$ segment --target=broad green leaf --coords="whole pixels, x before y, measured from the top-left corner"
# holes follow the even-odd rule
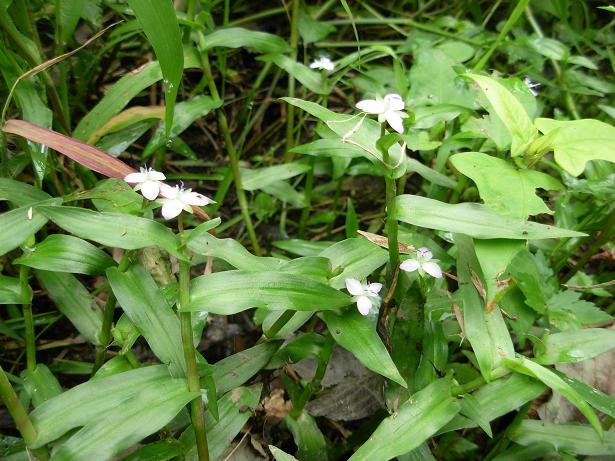
[[[140,126],[149,126],[157,120],[164,120],[164,108],[159,106],[134,106],[123,111],[112,117],[100,128],[87,139],[88,144],[98,144],[100,139],[109,135],[117,134],[123,132],[127,132],[131,127]],[[150,122],[144,124],[143,122]]]
[[[80,281],[73,275],[67,273],[38,270],[35,273],[37,278],[48,293],[48,295],[56,305],[59,311],[66,316],[84,338],[94,345],[100,345],[98,335],[102,326],[102,312],[95,303],[94,299]]]
[[[480,283],[480,268],[476,259],[472,241],[469,237],[461,235],[455,235],[455,241],[459,249],[457,263],[459,286],[459,291],[462,302],[465,332],[475,354],[483,377],[488,381],[500,372],[502,365],[502,355],[514,356],[514,346],[508,329],[499,308],[495,308],[492,312],[487,312],[476,288],[473,282]]]
[[[50,461],[89,461],[95,459],[110,459],[116,454],[161,429],[174,418],[187,403],[196,397],[200,397],[197,393],[189,392],[185,380],[181,379],[174,379],[153,383],[142,389],[131,398],[97,416],[90,421],[53,452]],[[104,381],[100,379],[97,383]]]
[[[286,181],[276,181],[267,185],[262,188],[263,192],[275,197],[281,201],[289,204],[296,208],[303,208],[307,206],[305,199],[305,195],[301,192],[299,192]]]
[[[429,447],[427,442],[424,442],[423,444],[409,452],[399,456],[397,458],[398,461],[437,461]]]
[[[489,101],[494,112],[501,120],[509,131],[512,140],[511,151],[511,156],[515,157],[524,154],[530,143],[538,136],[538,132],[528,114],[522,104],[502,85],[493,79],[485,76],[474,74],[466,74],[464,75],[474,80],[479,86]]]
[[[215,384],[218,394],[222,394],[239,386],[246,382],[266,365],[282,344],[278,341],[270,341],[258,344],[251,348],[246,349],[223,359],[213,365],[213,370],[212,377]]]
[[[268,271],[256,272],[239,270],[222,272],[197,277],[191,281],[191,302],[184,310],[191,311],[206,311],[217,314],[230,315],[252,307],[259,307],[271,310],[279,310],[288,309],[306,311],[328,310],[341,308],[351,303],[350,297],[335,289],[306,277],[277,271],[273,272]]]
[[[8,178],[0,178],[0,200],[5,200],[10,202],[19,207],[21,207],[49,199],[52,197],[40,189],[26,183]]]
[[[108,360],[98,369],[96,373],[91,379],[92,380],[101,379],[110,376],[129,371],[135,368],[129,362],[125,355],[118,355]],[[91,366],[90,369],[91,372]]]
[[[79,20],[82,16],[88,4],[92,0],[63,0],[57,4],[60,6],[60,13],[59,18],[61,26],[61,40],[64,42],[68,42],[74,33]]]
[[[294,162],[267,167],[260,168],[256,170],[244,169],[241,170],[242,182],[243,188],[250,191],[261,189],[270,184],[277,181],[291,178],[300,174],[307,172],[311,168],[310,165]]]
[[[544,421],[525,419],[511,435],[511,440],[518,444],[526,446],[537,443],[546,443],[555,448],[559,451],[591,456],[615,456],[615,433],[609,431],[604,433],[604,437],[599,437],[589,425],[573,424],[556,424]]]
[[[298,29],[302,40],[305,45],[319,41],[323,39],[335,30],[335,26],[312,18],[308,12],[302,7],[299,12]]]
[[[291,455],[272,445],[269,445],[269,449],[273,455],[276,461],[298,461],[295,457]]]
[[[205,420],[210,460],[222,459],[220,457],[255,411],[260,399],[262,384],[257,384],[249,387],[238,387],[225,394],[218,402],[219,418],[215,419],[208,410],[205,415]],[[198,461],[194,432],[191,425],[182,435],[180,439],[185,451],[185,461]]]
[[[401,376],[376,330],[376,324],[369,318],[362,315],[354,308],[341,315],[330,312],[324,312],[322,316],[332,336],[340,345],[349,351],[364,365],[371,370],[397,383],[404,387],[408,387],[405,381]]]
[[[85,274],[102,274],[108,267],[115,265],[114,260],[106,252],[83,240],[73,236],[60,234],[52,234],[21,257],[14,260],[14,264],[20,264],[42,270]]]
[[[293,315],[279,331],[276,335],[269,339],[282,339],[287,337],[293,333],[307,322],[314,314],[314,312],[304,311],[295,311]],[[269,311],[262,323],[263,332],[269,330],[274,324],[286,311]]]
[[[298,448],[297,453],[297,457],[302,460],[309,461],[328,461],[326,440],[318,426],[315,419],[304,409],[299,416],[295,419],[290,415],[286,417],[285,422],[293,436],[294,441]]]
[[[559,363],[573,363],[585,360],[590,359],[615,347],[615,331],[602,328],[588,328],[586,329],[566,331],[547,335],[535,342],[534,353],[536,362],[543,365],[549,365]]]
[[[290,151],[296,153],[320,157],[354,158],[363,157],[364,154],[361,148],[349,143],[345,143],[338,139],[317,139],[319,140],[293,147]]]
[[[478,402],[476,398],[470,394],[464,394],[460,414],[461,414],[466,416],[479,426],[490,438],[493,438],[491,427],[488,420],[483,413],[481,407]]]
[[[487,298],[485,301],[485,308],[490,311],[493,307],[492,302],[498,290],[498,283],[501,279],[501,275],[505,272],[510,262],[518,252],[524,249],[527,245],[525,241],[519,240],[497,239],[490,239],[486,240],[478,240],[474,241],[475,250],[484,278],[484,282]]]
[[[0,215],[0,256],[18,247],[47,223],[48,218],[43,214],[39,210],[29,206],[24,206],[8,211]],[[62,199],[51,199],[41,203],[59,205]],[[46,208],[53,208],[53,206],[49,206]]]
[[[541,269],[539,254],[532,255],[528,250],[518,252],[509,265],[508,271],[511,275],[519,288],[525,296],[525,303],[537,312],[541,314],[545,314],[547,308],[546,303],[556,291],[557,287],[553,278],[553,274],[550,268],[545,270]]]
[[[98,211],[123,213],[138,216],[142,216],[143,199],[142,195],[134,191],[130,185],[123,181],[123,179],[109,178],[98,182],[92,189],[79,192],[64,197],[65,203],[75,200],[80,200],[89,199]]]
[[[615,162],[615,127],[600,121],[592,119],[588,119],[569,121],[560,121],[538,117],[535,122],[538,129],[545,135],[555,132],[551,140],[550,145],[554,152],[555,161],[567,172],[574,176],[579,176],[585,169],[587,161],[599,159]]]
[[[577,237],[587,235],[582,233],[547,225],[526,221],[514,219],[498,214],[484,205],[473,203],[450,204],[423,197],[405,194],[397,196],[397,219],[401,221],[421,227],[465,234],[471,237],[482,239],[502,238],[513,239],[541,239],[565,237]]]
[[[59,382],[46,365],[39,362],[33,370],[29,370],[27,369],[22,372],[23,384],[30,397],[35,408],[39,406],[44,402],[62,393],[62,388]]]
[[[223,239],[219,239],[208,233],[200,233],[199,235],[189,240],[188,245],[189,249],[197,254],[205,256],[210,256],[221,259],[238,269],[249,271],[270,271],[277,270],[283,265],[284,261],[271,257],[259,257],[252,254],[236,240],[229,238]]]
[[[145,338],[153,352],[161,361],[169,366],[174,376],[180,376],[185,370],[185,363],[181,341],[180,322],[151,276],[141,264],[133,264],[126,272],[121,272],[116,268],[108,268],[107,277],[120,306]]]
[[[235,48],[245,47],[250,48],[262,53],[287,53],[291,51],[290,45],[284,39],[273,34],[246,29],[238,27],[229,27],[231,28],[218,29],[205,36],[204,40],[205,50],[211,49],[216,47]]]
[[[525,374],[538,379],[555,391],[561,394],[585,416],[598,435],[603,439],[604,433],[601,426],[600,421],[595,413],[582,397],[568,384],[554,372],[522,356],[519,355],[515,358],[502,357],[502,360],[507,367],[516,372]]]
[[[353,461],[385,461],[408,452],[419,446],[455,416],[459,411],[461,406],[451,395],[451,383],[446,380],[437,380],[424,389],[418,392],[400,405],[396,413],[384,419],[370,437],[349,459]]]
[[[289,239],[287,240],[280,240],[272,242],[272,245],[277,248],[298,256],[314,256],[318,255],[336,242],[324,241],[312,241],[297,239]]]
[[[184,258],[178,250],[178,239],[169,228],[153,220],[138,217],[119,213],[97,212],[87,209],[72,207],[58,207],[40,206],[35,208],[64,230],[84,239],[92,240],[107,246],[125,249],[137,249],[155,245],[180,258]]]
[[[133,452],[126,456],[121,458],[119,461],[165,461],[179,458],[182,454],[181,449],[181,444],[175,438],[169,438],[167,439],[147,444],[142,446]]]
[[[184,61],[182,39],[173,3],[168,1],[159,2],[154,8],[149,0],[127,0],[129,5],[136,15],[137,19],[153,48],[159,63],[164,80],[166,136],[169,137],[173,119],[175,103],[184,68]]]
[[[546,301],[546,312],[548,315],[549,323],[561,330],[577,330],[582,328],[586,325],[602,325],[610,323],[614,318],[594,303],[580,299],[582,293],[566,290],[555,294]]]
[[[335,113],[315,103],[296,98],[286,97],[282,99],[288,103],[300,108],[322,121],[345,142],[361,149],[363,156],[378,166],[382,165],[382,154],[375,144],[380,137],[381,125],[376,121],[363,116],[359,113],[352,115]],[[399,144],[394,144],[389,150],[390,159],[388,168],[395,178],[401,177],[406,171],[406,155]]]
[[[319,72],[317,72],[283,54],[267,54],[256,58],[259,60],[267,62],[272,62],[285,71],[290,75],[295,78],[304,86],[309,90],[317,94],[325,95],[329,93],[330,89],[323,75]]]
[[[161,365],[141,368],[109,377],[81,384],[44,403],[29,414],[37,433],[37,438],[33,448],[37,448],[57,439],[71,429],[94,423],[100,417],[114,408],[128,402],[145,389],[151,387],[158,388],[161,383],[169,383],[171,379],[167,367]]]
[[[527,169],[523,170],[518,169],[508,162],[499,158],[478,152],[465,152],[451,156],[450,160],[456,169],[473,180],[476,184],[485,205],[501,215],[524,220],[533,215],[544,213],[553,213],[535,192],[538,187],[547,190],[562,190],[563,186],[553,177],[541,172]]]
[[[20,304],[22,303],[20,282],[18,278],[11,277],[0,275],[0,304]]]
[[[555,369],[555,373],[557,374],[577,392],[586,402],[599,411],[615,418],[615,398],[614,398],[595,388],[581,381],[569,377]]]
[[[120,79],[106,92],[104,97],[82,118],[72,134],[76,139],[87,140],[96,132],[108,122],[110,118],[119,113],[131,100],[145,89],[163,79],[159,61],[154,61],[128,73]],[[186,49],[184,53],[184,60],[183,65],[185,69],[200,67],[200,58],[194,50]]]
[[[388,255],[386,251],[363,238],[354,238],[344,240],[333,245],[321,252],[320,255],[331,260],[333,273],[336,273],[340,268],[343,271],[330,280],[330,285],[335,288],[343,288],[345,285],[345,279],[350,277],[359,279],[363,279],[373,273],[373,271],[385,264],[388,259]]]
[[[428,181],[434,184],[451,189],[455,188],[457,184],[454,180],[435,170],[412,158],[406,158],[406,167],[408,172],[415,172]]]
[[[562,60],[564,57],[569,55],[569,49],[561,42],[552,38],[535,36],[529,40],[529,43],[534,50],[545,57],[555,60]]]

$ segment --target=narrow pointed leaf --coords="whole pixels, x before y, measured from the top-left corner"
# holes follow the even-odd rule
[[[557,333],[549,334],[536,343],[534,349],[536,362],[545,365],[560,363],[573,363],[590,359],[615,347],[615,331],[603,328],[589,328],[585,329],[565,331]]]
[[[16,248],[24,242],[46,224],[48,220],[47,216],[28,206],[23,206],[0,214],[0,256]],[[61,199],[53,199],[43,202],[49,205],[54,203],[58,205],[61,203]]]
[[[287,53],[291,51],[290,46],[287,41],[276,35],[263,32],[255,31],[239,27],[229,27],[231,28],[218,29],[205,36],[205,49],[211,49],[216,47],[235,48],[249,48],[262,53]]]

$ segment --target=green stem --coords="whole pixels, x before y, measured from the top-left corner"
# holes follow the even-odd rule
[[[297,52],[299,34],[298,29],[298,23],[300,8],[300,4],[299,0],[292,0],[292,12],[290,38],[291,54],[290,58],[296,62],[298,50]],[[294,144],[294,117],[295,113],[293,104],[287,104],[286,125],[286,139],[284,159],[289,162],[292,158],[292,154],[290,151]],[[290,73],[288,76],[288,97],[295,97],[295,79]]]
[[[30,269],[28,266],[20,265],[19,276],[21,295],[26,350],[26,355],[27,369],[33,371],[36,367],[36,356],[35,333],[32,312],[32,303],[30,295],[30,289],[28,281]]]
[[[27,446],[32,445],[36,440],[37,434],[35,429],[15,391],[11,385],[2,367],[0,365],[0,397],[4,403],[15,423]],[[43,448],[32,450],[38,459],[47,460],[48,456],[47,450]]]
[[[290,320],[294,315],[296,311],[290,310],[286,310],[273,324],[268,330],[264,331],[264,336],[268,338],[273,338]]]
[[[109,288],[103,314],[103,319],[99,336],[100,346],[97,348],[94,365],[92,371],[92,376],[96,373],[104,363],[107,348],[109,344],[111,336],[111,328],[114,316],[116,299],[111,289]]]
[[[313,189],[315,157],[311,157],[309,160],[309,164],[311,168],[307,171],[304,191],[305,203],[308,205],[304,208],[302,210],[299,222],[298,231],[298,238],[304,238],[305,227],[311,211],[311,205]]]
[[[387,218],[386,221],[386,230],[388,241],[389,264],[388,277],[387,277],[390,284],[396,269],[399,264],[398,228],[396,208],[396,203],[395,199],[397,194],[396,181],[391,175],[388,170],[389,160],[389,155],[388,150],[382,152],[383,156],[383,162],[385,166],[386,207]],[[381,126],[381,138],[385,133],[385,127],[383,123]]]
[[[206,428],[205,429],[204,408],[201,393],[200,383],[197,366],[195,350],[193,343],[192,316],[190,312],[182,312],[182,309],[188,306],[190,298],[190,262],[181,259],[179,274],[179,303],[182,343],[184,356],[186,364],[186,376],[188,383],[188,388],[190,392],[194,392],[198,394],[190,403],[192,424],[195,433],[198,456],[199,461],[209,461],[209,455]],[[178,222],[179,231],[182,244],[185,239],[182,218],[180,214]]]
[[[237,152],[230,134],[227,120],[222,108],[218,108],[217,112],[219,128],[223,135],[225,144],[231,167],[237,196],[241,211],[252,245],[255,255],[260,256],[261,251],[249,211],[245,192],[242,186],[242,182],[239,167]],[[220,98],[212,73],[207,51],[203,51],[201,54],[203,68],[208,80],[208,84],[212,98],[216,100]],[[204,36],[199,32],[199,40],[204,49]]]

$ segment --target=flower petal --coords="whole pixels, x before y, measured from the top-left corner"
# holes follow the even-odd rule
[[[432,259],[433,255],[431,251],[427,248],[426,247],[422,247],[417,250],[417,256],[420,260],[424,261],[428,261]]]
[[[359,296],[363,294],[364,290],[364,289],[360,281],[354,278],[346,278],[345,280],[346,288],[351,295],[355,296]]]
[[[424,272],[425,272],[433,277],[438,278],[442,278],[442,271],[438,264],[434,262],[426,262],[421,265]]]
[[[404,134],[404,130],[402,118],[394,111],[387,111],[384,115],[386,120],[391,127],[400,134]]]
[[[144,197],[149,200],[154,200],[158,197],[160,190],[160,183],[157,181],[149,180],[142,183],[141,188],[141,192]]]
[[[379,283],[371,283],[367,285],[367,290],[372,293],[374,294],[378,294],[381,290],[383,286],[383,284]]]
[[[335,69],[335,65],[331,60],[327,58],[325,61],[324,58],[321,62],[321,67],[326,70],[329,71],[331,71]]]
[[[203,206],[212,203],[212,200],[205,196],[199,193],[195,192],[189,192],[181,194],[181,200],[186,204],[199,206]]]
[[[153,170],[150,170],[149,175],[149,176],[151,180],[159,181],[163,181],[167,178],[166,177],[163,173]]]
[[[415,259],[408,259],[400,264],[400,269],[407,272],[413,272],[417,270],[420,266],[420,263]]]
[[[136,173],[131,173],[127,175],[124,177],[124,181],[128,183],[141,183],[147,180],[146,175],[147,174],[142,173],[138,173],[134,172]]]
[[[364,100],[358,102],[355,107],[367,113],[372,114],[379,114],[384,112],[385,110],[384,104],[382,100],[375,100],[370,99]]]
[[[174,200],[168,199],[170,200],[165,200],[161,210],[162,215],[167,221],[176,217],[182,212],[184,205],[180,200]]]
[[[384,101],[387,105],[390,110],[398,111],[403,110],[405,106],[404,102],[402,98],[399,94],[393,93],[389,93],[384,97]]]
[[[369,313],[371,309],[372,305],[372,301],[366,296],[359,296],[357,300],[357,307],[359,311],[363,316],[367,316]]]
[[[176,186],[173,187],[166,184],[161,184],[160,187],[160,194],[164,197],[168,199],[172,199],[172,200],[176,199],[178,194],[181,190]]]

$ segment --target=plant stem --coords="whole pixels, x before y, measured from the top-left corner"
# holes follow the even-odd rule
[[[192,316],[191,312],[181,312],[181,310],[189,304],[190,296],[189,288],[190,280],[190,262],[181,259],[179,274],[179,303],[182,343],[184,356],[186,364],[186,375],[189,391],[194,392],[199,394],[190,402],[192,423],[195,434],[198,456],[199,461],[208,461],[209,457],[207,437],[204,415],[204,408],[201,393],[200,382],[197,367],[195,349],[193,343]],[[183,243],[185,237],[182,218],[180,214],[178,222],[180,237]]]
[[[2,367],[0,365],[0,397],[4,403],[15,423],[27,446],[31,445],[36,441],[37,434],[35,429],[15,391],[11,385]],[[38,459],[44,460],[48,460],[48,454],[46,448],[39,448],[32,451]]]
[[[290,310],[286,310],[273,324],[268,330],[264,331],[264,336],[268,338],[274,337],[290,320],[294,315],[296,311]]]
[[[30,288],[28,282],[30,267],[21,264],[19,272],[19,276],[21,295],[23,319],[24,323],[24,330],[26,350],[26,361],[28,370],[33,371],[36,367],[36,354],[35,335],[32,312],[32,301],[30,295]]]
[[[111,335],[111,327],[114,315],[116,299],[111,289],[108,289],[107,298],[103,314],[103,319],[101,327],[100,336],[99,334],[100,347],[97,348],[94,365],[93,364],[92,375],[93,375],[98,371],[103,364],[105,359],[107,347],[108,347]]]
[[[260,247],[251,218],[245,193],[242,184],[237,153],[228,128],[228,123],[222,108],[216,109],[219,127],[223,135],[225,144],[231,167],[237,196],[241,211],[252,245],[255,255],[260,256]],[[208,53],[206,50],[201,53],[203,69],[208,79],[208,84],[212,98],[216,100],[220,98],[211,70]],[[199,32],[199,40],[204,49],[204,36]]]
[[[395,179],[388,173],[389,155],[388,150],[382,152],[383,156],[383,162],[385,166],[386,205],[386,211],[387,215],[386,224],[386,232],[388,240],[389,264],[389,268],[387,278],[390,284],[396,269],[399,264],[398,228],[396,214],[396,203],[395,199],[397,194],[396,183]],[[381,137],[385,132],[384,123],[381,126]]]
[[[298,29],[298,23],[300,8],[300,4],[299,0],[292,0],[292,12],[290,38],[291,54],[290,58],[294,61],[297,61],[298,50],[297,52],[299,34]],[[292,158],[292,154],[290,151],[294,144],[294,117],[295,113],[293,104],[287,104],[286,123],[286,140],[284,157],[285,161],[290,161]],[[288,76],[288,97],[295,97],[295,79],[290,73]]]

